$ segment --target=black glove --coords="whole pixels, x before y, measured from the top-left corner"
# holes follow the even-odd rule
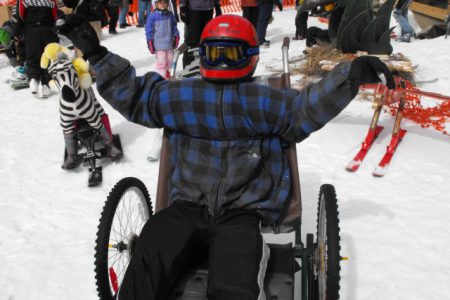
[[[74,46],[82,51],[84,55],[84,58],[88,60],[93,64],[99,60],[108,53],[105,47],[100,46],[99,41],[97,35],[95,31],[89,23],[82,17],[75,15],[68,15],[65,19],[61,19],[57,21],[56,26],[58,33],[62,34],[72,41]]]
[[[180,7],[180,17],[181,21],[187,24],[189,24],[190,18],[190,16],[188,8],[186,6],[184,7]]]
[[[363,56],[357,58],[352,61],[348,78],[351,82],[352,90],[353,95],[357,95],[359,86],[363,84],[376,83],[380,82],[381,80],[378,75],[380,73],[384,74],[386,81],[386,86],[390,89],[395,89],[395,82],[393,76],[391,72],[386,65],[379,58],[371,56]]]

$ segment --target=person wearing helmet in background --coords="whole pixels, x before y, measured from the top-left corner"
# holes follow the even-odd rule
[[[101,96],[130,121],[152,128],[166,128],[170,130],[169,140],[172,169],[169,178],[169,200],[171,205],[152,216],[143,228],[116,299],[169,299],[168,295],[176,282],[186,271],[209,253],[208,299],[264,299],[263,282],[268,253],[260,229],[261,224],[277,224],[282,218],[290,192],[291,182],[288,160],[283,151],[287,144],[300,142],[322,127],[347,106],[357,93],[360,84],[380,81],[377,73],[383,73],[390,88],[394,87],[392,75],[384,64],[376,57],[362,57],[339,65],[322,80],[301,90],[280,90],[252,82],[252,77],[259,59],[259,45],[255,29],[249,21],[237,15],[222,15],[210,21],[203,30],[200,43],[201,71],[202,78],[177,81],[167,81],[157,73],[150,72],[138,77],[129,61],[100,46],[88,24],[73,18],[59,28],[59,32],[69,37],[76,46],[81,48],[97,73],[97,88]]]

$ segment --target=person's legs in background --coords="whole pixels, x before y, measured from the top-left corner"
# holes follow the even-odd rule
[[[250,21],[253,25],[255,29],[256,30],[257,30],[258,16],[258,14],[259,10],[257,6],[250,8],[251,12],[250,17]]]
[[[178,23],[180,20],[177,7],[177,0],[171,0],[169,3],[169,8],[172,12],[173,13],[175,18]]]
[[[119,27],[122,28],[126,28],[127,26],[131,26],[127,23],[126,18],[127,14],[129,10],[129,5],[127,4],[128,5],[124,5],[120,8],[119,19]]]
[[[166,57],[165,62],[166,60],[165,70],[166,70],[165,74],[165,78],[168,79],[170,78],[170,69],[171,69],[174,57],[174,51],[173,49],[169,49],[165,51],[166,53]]]
[[[109,22],[109,33],[112,34],[117,34],[117,30],[116,30],[119,14],[119,7],[117,6],[108,6]]]
[[[155,71],[161,75],[163,77],[165,77],[166,73],[166,51],[164,50],[156,50],[155,52],[156,62]]]
[[[26,57],[25,62],[27,67],[26,72],[27,75],[30,80],[30,90],[33,95],[37,95],[40,82],[40,57],[42,52],[39,46],[39,41],[38,36],[35,31],[35,28],[29,28],[24,31],[24,41]]]
[[[242,7],[243,15],[243,17],[250,21],[256,30],[257,29],[258,15],[258,7],[256,6],[254,7]]]
[[[50,96],[51,92],[51,90],[49,86],[49,81],[51,80],[51,76],[49,74],[47,69],[41,69],[40,81],[41,83],[39,92],[39,96],[42,98],[46,98]],[[51,43],[56,43],[60,42],[58,37],[54,32],[52,27],[42,27],[41,40],[42,53],[47,45]]]
[[[138,5],[138,23],[137,27],[144,27],[145,25],[146,16],[148,16],[151,12],[151,2],[147,0],[139,0]]]
[[[268,3],[264,3],[259,5],[258,8],[258,15],[257,30],[258,38],[260,45],[267,47],[271,46],[270,45],[270,41],[265,40],[268,25],[272,14],[273,4],[272,2]]]
[[[203,29],[206,25],[213,17],[213,10],[201,11],[191,10],[189,12],[190,16],[190,20],[187,26],[185,34],[185,42],[188,46],[188,51],[185,52],[183,56],[183,68],[190,64],[195,59],[194,54],[190,49],[199,47],[200,39]]]
[[[400,8],[395,8],[393,14],[394,18],[400,26],[401,28],[401,35],[399,39],[397,40],[404,42],[410,42],[411,36],[412,38],[415,34],[414,30],[412,27],[409,22],[408,17],[409,5],[413,1],[409,0]]]
[[[54,32],[52,27],[41,26],[41,27],[28,28],[24,33],[25,52],[26,54],[27,76],[31,79],[30,84],[31,93],[38,96],[40,98],[47,98],[50,94],[50,89],[48,85],[50,77],[46,69],[41,69],[40,64],[41,56],[46,46],[50,43],[59,43],[59,38]]]
[[[308,12],[303,12],[297,11],[297,13],[295,19],[296,33],[294,39],[295,40],[302,40],[306,37],[307,23],[308,16]]]

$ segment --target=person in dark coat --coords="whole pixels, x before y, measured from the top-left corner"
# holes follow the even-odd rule
[[[384,73],[389,89],[395,86],[393,77],[385,64],[375,57],[360,57],[350,62],[341,63],[321,81],[302,90],[279,90],[251,81],[259,58],[259,48],[257,35],[252,24],[246,19],[236,15],[222,15],[210,21],[203,30],[200,42],[200,71],[203,79],[168,81],[153,71],[138,77],[130,62],[100,46],[88,23],[73,19],[58,29],[78,47],[82,48],[97,74],[97,89],[104,99],[130,121],[152,128],[166,128],[170,130],[169,141],[171,168],[168,191],[170,206],[154,214],[143,227],[121,285],[115,299],[167,299],[176,281],[195,263],[207,257],[209,265],[207,299],[264,299],[263,282],[269,254],[261,232],[261,226],[278,224],[287,210],[291,191],[291,174],[285,148],[289,143],[299,143],[321,128],[344,109],[356,95],[360,84],[379,82],[378,73]]]

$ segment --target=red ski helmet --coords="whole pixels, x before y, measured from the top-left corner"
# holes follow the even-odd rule
[[[200,56],[200,70],[201,76],[205,79],[215,81],[235,81],[250,78],[253,74],[256,68],[259,58],[259,45],[256,31],[251,23],[245,18],[235,15],[221,15],[211,20],[205,27],[201,35],[199,52]]]

